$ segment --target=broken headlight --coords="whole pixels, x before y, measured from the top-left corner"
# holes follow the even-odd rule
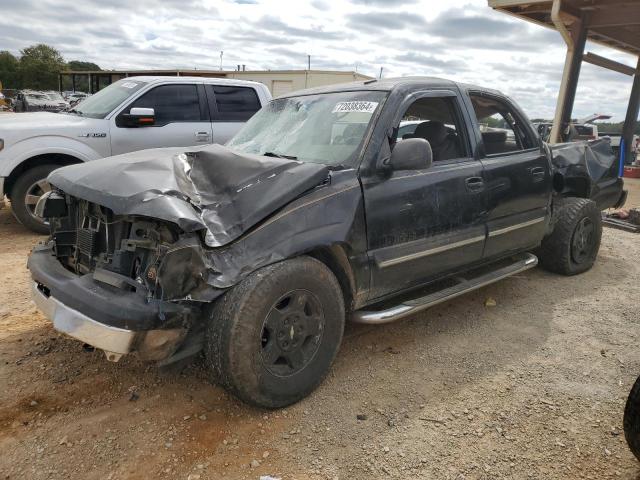
[[[67,204],[64,195],[54,190],[52,190],[43,194],[38,200],[35,207],[35,215],[41,218],[47,219],[48,218],[56,218],[65,217],[67,214]]]

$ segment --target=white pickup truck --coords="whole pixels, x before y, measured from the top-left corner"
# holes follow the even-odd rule
[[[45,178],[58,167],[149,148],[190,146],[213,143],[225,143],[254,113],[271,100],[271,95],[266,86],[258,82],[196,77],[162,77],[140,76],[119,80],[85,100],[69,111],[60,113],[40,112],[0,115],[0,205],[5,194],[10,199],[14,215],[26,227],[37,232],[48,233],[48,228],[34,212],[35,205],[42,194],[50,188]]]

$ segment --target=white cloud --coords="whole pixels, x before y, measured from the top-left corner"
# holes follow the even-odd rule
[[[69,0],[0,0],[0,30],[3,38],[0,47],[16,53],[22,48],[38,42],[45,42],[59,49],[67,59],[92,61],[104,68],[125,69],[156,68],[185,68],[218,69],[220,52],[224,50],[224,67],[230,70],[243,63],[250,69],[306,69],[307,54],[312,55],[312,68],[357,70],[375,77],[382,66],[386,76],[431,75],[492,87],[505,91],[520,103],[531,117],[550,117],[554,111],[565,51],[560,35],[550,30],[513,19],[488,8],[485,0],[450,0],[446,2],[423,0],[280,1],[276,0],[136,0],[87,1],[80,3]],[[618,121],[624,117],[631,78],[585,64],[573,116],[580,116],[595,112],[612,113]],[[612,50],[590,45],[588,49],[631,65],[635,59]]]

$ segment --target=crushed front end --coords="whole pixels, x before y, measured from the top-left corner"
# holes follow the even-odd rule
[[[49,219],[52,233],[48,241],[35,247],[27,263],[33,280],[33,299],[37,306],[53,323],[55,329],[105,352],[109,360],[118,361],[122,355],[135,352],[144,360],[164,361],[195,353],[201,348],[202,328],[199,321],[202,301],[210,301],[222,292],[213,290],[206,282],[209,267],[200,252],[198,233],[185,233],[172,223],[133,216],[116,215],[108,208],[64,194],[60,191],[54,191],[43,199],[38,207],[42,216]]]

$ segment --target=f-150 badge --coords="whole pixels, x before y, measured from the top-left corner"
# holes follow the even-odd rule
[[[105,133],[86,133],[78,135],[79,137],[88,138],[103,138],[107,136],[107,134]]]

